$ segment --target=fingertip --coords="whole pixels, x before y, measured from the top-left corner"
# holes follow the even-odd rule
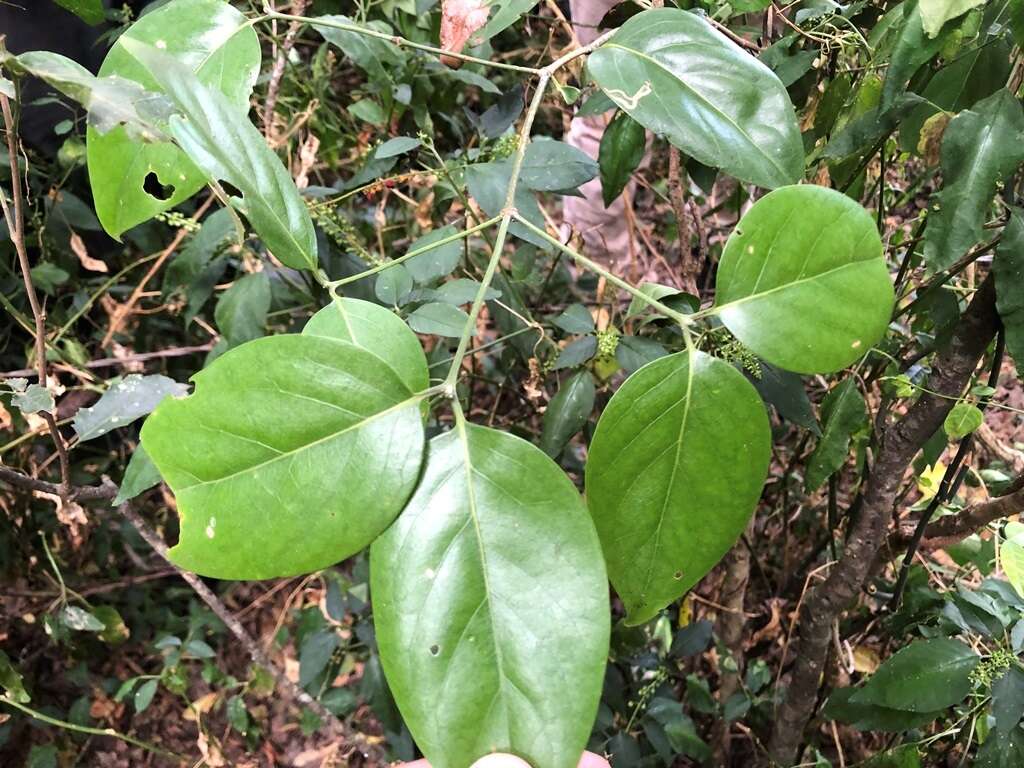
[[[530,764],[517,756],[504,753],[492,753],[481,758],[472,764],[471,768],[531,768]]]
[[[610,765],[607,759],[593,752],[585,751],[582,755],[577,768],[610,768]]]

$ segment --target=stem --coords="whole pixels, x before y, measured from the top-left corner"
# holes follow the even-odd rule
[[[535,68],[492,61],[450,51],[437,47],[411,41],[402,37],[381,32],[349,23],[341,22],[320,17],[305,17],[281,13],[270,10],[263,16],[259,17],[254,21],[279,20],[338,29],[387,41],[397,46],[419,50],[439,56],[451,57],[463,61],[491,67],[515,71],[537,76],[542,71]]]
[[[79,725],[51,717],[24,705],[6,696],[0,696],[0,703],[10,706],[39,721],[68,730],[98,736],[109,736],[139,747],[151,752],[171,758],[184,763],[188,759],[183,756],[111,729],[103,729]]]
[[[584,256],[516,213],[515,219],[533,232],[575,259],[586,268],[596,273],[634,297],[643,301],[662,314],[678,323],[686,330],[692,323],[691,317],[670,308]],[[693,339],[687,339],[691,344]]]
[[[407,260],[449,243],[461,240],[491,226],[500,220],[501,216],[495,216],[472,227],[419,248],[413,250],[401,256],[390,261],[347,277],[325,283],[326,287],[333,290],[345,285],[373,275],[402,263]]]

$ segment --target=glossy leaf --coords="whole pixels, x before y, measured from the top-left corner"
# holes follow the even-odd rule
[[[420,748],[435,768],[463,768],[492,751],[512,752],[538,767],[575,768],[593,725],[602,686],[609,636],[607,589],[599,542],[574,485],[541,450],[509,434],[468,424],[431,441],[422,479],[400,518],[372,545],[370,561],[375,624],[384,671],[401,713]]]
[[[459,338],[465,329],[469,319],[468,314],[457,307],[447,303],[437,302],[432,302],[419,307],[409,315],[408,322],[410,327],[418,333],[438,335],[444,337]]]
[[[646,148],[646,129],[624,112],[619,112],[602,134],[599,149],[599,165],[603,202],[607,208],[624,190],[633,174],[642,162]]]
[[[971,673],[980,661],[980,657],[968,646],[958,640],[946,638],[915,641],[898,651],[879,668],[857,692],[850,696],[850,703],[867,704],[912,712],[933,712],[957,704],[967,696],[971,688]]]
[[[812,405],[808,397],[804,382],[800,376],[778,368],[762,361],[760,364],[761,374],[760,378],[752,378],[752,383],[766,403],[774,406],[780,416],[792,423],[810,430],[815,436],[820,436],[821,430]]]
[[[841,468],[846,460],[852,434],[866,424],[868,417],[867,406],[857,387],[857,380],[850,376],[829,393],[822,405],[823,430],[808,461],[805,480],[807,491],[811,492],[819,488],[824,481]]]
[[[986,0],[919,0],[919,11],[925,33],[931,38],[936,37],[945,23],[962,15],[973,8],[983,4]]]
[[[245,215],[268,249],[283,263],[297,269],[315,269],[317,265],[316,239],[310,215],[288,172],[244,112],[240,110],[219,91],[202,83],[188,67],[158,49],[133,40],[122,40],[121,44],[146,68],[184,115],[171,116],[167,131],[209,179],[228,182],[241,192],[243,198],[231,197],[231,204]]]
[[[166,137],[158,126],[173,113],[173,106],[166,98],[126,78],[115,76],[96,77],[78,63],[59,54],[45,51],[27,52],[4,63],[15,70],[39,78],[82,105],[87,111],[89,124],[97,135],[117,132],[141,141],[155,141]]]
[[[465,178],[470,195],[478,202],[482,210],[489,216],[499,215],[503,210],[511,177],[511,162],[507,160],[472,164],[465,169]],[[534,194],[521,182],[517,187],[514,203],[517,210],[521,215],[536,226],[544,229],[545,223]],[[545,250],[551,248],[547,241],[532,232],[516,220],[509,225],[510,233]]]
[[[832,372],[862,357],[882,336],[887,328],[895,297],[884,258],[881,240],[871,215],[857,203],[839,192],[818,186],[804,185],[779,189],[763,197],[743,216],[724,248],[717,276],[716,311],[729,330],[744,344],[771,364],[800,373]]]
[[[1024,159],[1024,108],[1008,90],[1002,89],[954,118],[946,128],[941,147],[942,188],[929,214],[929,221],[925,233],[924,257],[932,271],[943,270],[951,266],[981,240],[987,213],[999,182],[1009,179]]]
[[[384,364],[392,368],[410,392],[421,392],[430,385],[425,356],[419,341],[400,318],[391,311],[370,302],[348,298],[337,298],[310,318],[303,330],[303,335],[321,336],[350,343],[373,354]]]
[[[936,38],[935,34],[929,35],[925,33],[920,3],[909,0],[886,73],[878,108],[882,113],[894,105],[898,96],[905,92],[908,82],[918,69],[939,52],[944,38]]]
[[[993,264],[997,297],[997,308],[1005,330],[1006,347],[1016,364],[1018,374],[1024,377],[1024,211],[1014,208],[1006,225]]]
[[[216,304],[214,316],[218,328],[230,347],[233,347],[263,336],[272,297],[270,281],[265,271],[241,276],[221,295]]]
[[[143,444],[176,497],[182,521],[179,543],[171,551],[172,560],[182,567],[219,578],[256,579],[293,575],[323,568],[363,549],[394,519],[411,492],[419,472],[424,438],[419,401],[398,371],[421,365],[419,380],[427,375],[422,351],[407,344],[369,351],[355,344],[310,334],[264,337],[229,351],[194,377],[195,391],[190,397],[165,401],[148,419],[142,431]]]
[[[56,0],[57,4],[65,8],[73,13],[89,24],[94,26],[102,23],[105,19],[105,13],[102,0]]]
[[[768,464],[770,444],[769,422],[763,404],[750,383],[731,365],[700,352],[677,354],[651,362],[628,379],[610,400],[596,428],[586,469],[587,502],[601,538],[611,581],[627,608],[629,625],[645,622],[693,586],[720,560],[742,533],[759,498]]]
[[[580,431],[589,419],[594,406],[595,392],[593,377],[589,371],[583,370],[565,380],[557,393],[544,412],[540,442],[540,449],[553,458],[557,458],[571,438]]]
[[[596,337],[589,335],[574,340],[561,349],[553,366],[553,370],[559,370],[579,366],[591,359],[596,354],[598,345]]]
[[[248,100],[260,69],[261,55],[256,32],[242,13],[221,0],[177,0],[140,17],[112,46],[99,71],[101,76],[116,76],[137,82],[150,91],[162,93],[164,88],[127,50],[124,42],[131,41],[157,47],[196,74],[200,82],[222,93],[236,111],[248,111]],[[187,154],[167,140],[156,143],[142,143],[120,129],[104,134],[90,129],[87,138],[88,169],[97,213],[106,231],[115,237],[159,213],[173,208],[199,191],[208,181]],[[150,174],[169,191],[169,197],[161,199],[147,192],[144,186]]]
[[[676,9],[652,9],[633,16],[610,40],[589,56],[587,67],[597,83],[630,117],[704,164],[719,168],[739,179],[770,188],[796,182],[803,175],[804,153],[794,110],[784,86],[768,68],[710,26],[708,22],[696,14]]]
[[[425,284],[441,278],[453,272],[460,262],[463,250],[463,242],[456,240],[445,244],[433,247],[407,260],[404,265],[417,284]],[[457,233],[457,229],[453,224],[432,231],[414,241],[409,247],[408,252],[420,250]]]
[[[996,729],[1004,733],[1008,733],[1018,725],[1024,715],[1024,670],[1015,665],[1009,668],[997,679],[992,683],[992,712],[995,718]]]
[[[112,385],[93,406],[79,409],[73,423],[79,442],[95,439],[115,429],[126,426],[137,419],[150,413],[166,398],[184,395],[187,391],[187,386],[160,374],[148,375],[130,374]]]

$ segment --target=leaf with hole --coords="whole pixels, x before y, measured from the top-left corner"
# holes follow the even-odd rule
[[[372,545],[370,559],[374,615],[382,661],[394,698],[419,747],[435,768],[464,767],[492,751],[511,752],[540,767],[576,768],[596,715],[609,641],[607,589],[599,542],[579,495],[569,478],[540,450],[515,436],[472,425],[462,425],[430,442],[422,479],[400,518]]]
[[[415,486],[422,456],[423,435],[418,396],[400,372],[415,369],[420,382],[428,375],[422,349],[407,342],[368,349],[346,341],[307,333],[261,338],[231,350],[193,377],[195,392],[187,398],[166,400],[147,420],[141,433],[144,446],[177,499],[181,521],[180,541],[169,553],[178,566],[217,578],[258,579],[288,576],[321,569],[363,549],[393,521]],[[415,338],[404,326],[399,332]]]
[[[773,365],[800,373],[831,372],[845,367],[863,356],[885,334],[894,302],[894,293],[884,257],[881,240],[871,215],[857,203],[839,192],[818,186],[806,185],[777,189],[756,202],[742,218],[724,248],[716,280],[716,312],[729,330],[745,345]]]
[[[165,87],[130,54],[125,44],[130,41],[158,47],[196,75],[198,81],[222,94],[236,112],[248,111],[248,100],[260,69],[261,55],[256,32],[243,14],[221,0],[177,0],[142,16],[113,44],[100,69],[100,76],[115,76],[136,82],[151,92],[163,93]],[[87,136],[87,162],[97,213],[106,231],[114,237],[164,211],[170,210],[199,191],[208,181],[189,155],[168,140],[145,144],[119,129],[102,135],[91,129]]]
[[[664,8],[641,12],[627,21],[610,40],[589,56],[587,66],[590,74],[606,94],[633,119],[705,165],[720,168],[736,178],[769,188],[795,183],[803,176],[804,153],[794,109],[783,84],[769,69],[716,30],[699,15],[681,10]]]
[[[209,180],[229,183],[243,195],[230,198],[231,205],[245,215],[268,249],[283,263],[297,269],[316,269],[318,261],[316,239],[310,214],[288,172],[246,115],[220,91],[204,84],[184,63],[158,49],[134,40],[121,40],[120,44],[145,67],[183,114],[171,116],[166,130]]]
[[[737,541],[754,510],[768,469],[770,433],[766,410],[752,385],[732,365],[701,352],[683,352],[656,360],[633,374],[611,398],[599,421],[590,448],[585,477],[587,501],[602,541],[610,578],[628,612],[627,623],[633,625],[647,621],[699,581]]]

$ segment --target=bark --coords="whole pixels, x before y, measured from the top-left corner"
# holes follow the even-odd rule
[[[799,625],[799,648],[785,699],[778,708],[769,751],[777,763],[788,766],[794,763],[807,724],[813,713],[828,653],[833,623],[854,603],[870,573],[877,552],[885,542],[892,509],[905,473],[916,453],[938,429],[971,378],[979,361],[998,329],[999,321],[995,306],[994,280],[990,274],[979,289],[958,324],[947,348],[939,354],[928,382],[928,389],[901,419],[888,426],[882,436],[876,461],[867,480],[860,509],[851,526],[843,553],[825,581],[810,593],[801,611]]]

